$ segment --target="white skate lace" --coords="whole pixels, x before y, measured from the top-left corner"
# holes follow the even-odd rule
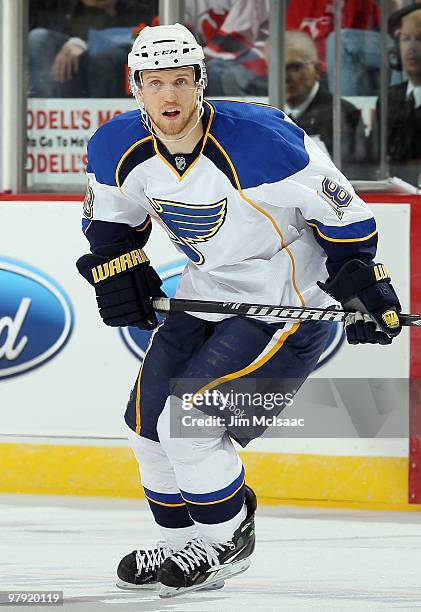
[[[140,576],[143,570],[152,571],[160,566],[165,559],[172,553],[171,549],[163,542],[158,542],[156,548],[151,550],[140,550],[136,551],[136,556],[137,572],[136,576]]]
[[[201,562],[207,562],[212,566],[219,565],[218,550],[223,551],[226,545],[222,544],[209,543],[201,539],[197,538],[197,539],[190,541],[184,549],[172,554],[171,558],[182,570],[188,574],[198,566],[199,566]]]

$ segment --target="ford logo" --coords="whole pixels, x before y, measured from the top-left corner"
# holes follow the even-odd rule
[[[0,378],[5,378],[21,374],[41,365],[58,353],[64,346],[70,336],[73,324],[73,314],[70,300],[56,282],[42,272],[24,263],[11,259],[0,257]]]
[[[119,330],[124,342],[133,355],[143,360],[151,337],[152,332],[134,327],[126,327]],[[329,336],[326,347],[319,359],[319,361],[315,369],[322,367],[339,351],[345,339],[345,335],[342,324],[332,323]],[[157,270],[163,282],[163,290],[170,298],[174,296],[176,288],[185,265],[186,264],[178,262],[178,263],[163,267]]]

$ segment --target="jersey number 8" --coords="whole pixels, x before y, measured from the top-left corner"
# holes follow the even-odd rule
[[[338,207],[347,207],[350,203],[352,201],[353,197],[349,192],[340,185],[327,177],[325,177],[322,183],[322,189],[324,194]]]

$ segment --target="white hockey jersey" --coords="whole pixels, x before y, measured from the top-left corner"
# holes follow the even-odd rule
[[[139,110],[122,114],[99,128],[88,144],[88,171],[89,185],[84,210],[83,227],[92,249],[104,242],[116,242],[122,224],[142,233],[151,219],[163,226],[176,247],[189,259],[175,295],[182,298],[299,306],[326,307],[334,301],[316,286],[318,281],[334,275],[344,262],[353,258],[371,260],[375,254],[377,239],[376,225],[370,209],[355,193],[349,182],[303,131],[278,109],[264,105],[231,101],[205,101],[204,136],[191,156],[170,155],[164,145],[142,126]],[[216,320],[224,317],[199,314],[203,319]]]

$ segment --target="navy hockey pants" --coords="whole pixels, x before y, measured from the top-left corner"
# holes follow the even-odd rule
[[[222,406],[194,404],[198,409],[210,416],[224,418],[229,434],[244,447],[253,439],[260,436],[266,428],[261,417],[268,417],[268,409],[256,402],[257,395],[276,393],[287,396],[296,392],[315,367],[320,356],[326,347],[330,326],[329,322],[312,322],[267,324],[252,318],[232,317],[217,323],[211,323],[185,313],[177,312],[171,314],[154,334],[130,397],[125,415],[126,422],[133,431],[151,440],[158,441],[157,422],[168,396],[186,397],[200,391],[218,389],[227,397],[236,398],[236,393],[242,399],[241,406],[231,406],[223,411]],[[282,409],[282,405],[271,409],[270,416],[276,416]],[[247,405],[244,394],[251,396],[252,405]],[[240,418],[232,424],[236,407]]]
[[[268,416],[267,407],[248,399],[275,393],[285,396],[296,391],[314,368],[327,343],[330,323],[304,322],[300,324],[266,324],[250,318],[232,317],[217,323],[210,323],[184,313],[174,313],[169,316],[153,336],[127,406],[125,418],[131,430],[129,439],[139,464],[144,490],[153,514],[164,538],[174,550],[198,534],[216,542],[226,541],[244,518],[244,469],[231,440],[235,439],[243,446],[263,433],[267,426],[259,420],[261,415]],[[184,411],[182,398],[217,389],[234,400],[234,405],[222,410],[218,402]],[[198,426],[192,430],[178,428],[185,414],[206,417],[225,417],[225,425]],[[236,399],[246,397],[240,411],[246,416],[232,422],[231,415],[237,411]],[[272,408],[271,414],[277,414],[283,409],[279,405]],[[255,415],[259,424],[249,422]]]

